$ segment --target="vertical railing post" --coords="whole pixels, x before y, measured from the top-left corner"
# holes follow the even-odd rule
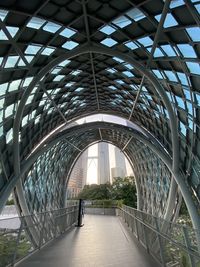
[[[82,205],[82,199],[80,199],[79,202],[78,219],[78,222],[76,226],[78,227],[82,227],[83,226],[82,221],[82,210],[83,206],[82,208],[83,203]]]
[[[21,222],[20,227],[18,231],[18,236],[17,237],[15,251],[14,252],[12,261],[11,266],[15,266],[14,265],[16,259],[18,248],[18,247],[20,240],[21,233],[24,225],[24,221],[22,217],[21,219]]]
[[[149,249],[148,238],[146,228],[146,226],[142,223],[143,230],[145,243],[147,252],[149,253]],[[142,217],[142,221],[144,222],[144,215],[145,214],[141,213]]]
[[[160,235],[160,231],[157,219],[158,218],[154,217],[155,224],[157,237],[158,239],[160,249],[160,253],[162,265],[163,266],[165,267],[166,266],[164,254],[164,249],[162,240]]]
[[[195,267],[196,266],[195,263],[193,256],[190,254],[190,247],[191,245],[187,229],[184,225],[182,228],[182,229],[184,237],[185,244],[187,249],[187,253],[190,261],[191,267]]]

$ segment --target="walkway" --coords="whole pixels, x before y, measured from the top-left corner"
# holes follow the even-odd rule
[[[119,218],[114,216],[92,215],[86,215],[84,219],[84,226],[80,228],[74,228],[64,236],[54,241],[19,264],[18,267],[93,267],[159,267],[146,252],[129,233],[128,229],[122,224]]]

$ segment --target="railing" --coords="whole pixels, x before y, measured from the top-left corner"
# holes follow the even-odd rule
[[[84,213],[89,214],[107,215],[116,215],[115,211],[116,209],[119,205],[119,201],[115,200],[84,200]]]
[[[74,203],[74,205],[68,206],[66,208],[38,213],[26,216],[18,217],[20,221],[19,227],[16,229],[0,228],[0,267],[10,266],[14,266],[15,263],[32,252],[41,248],[48,242],[56,238],[66,231],[74,224],[77,222],[78,214],[78,203]],[[16,216],[15,218],[3,219],[5,225],[10,225],[11,220],[16,220]],[[37,237],[34,241],[32,238],[33,234]]]
[[[162,266],[171,267],[200,267],[200,255],[198,251],[196,236],[197,236],[197,232],[192,228],[169,222],[146,213],[132,208],[127,206],[122,206],[122,208],[118,210],[119,214],[124,220],[128,225],[141,244],[145,247],[149,254],[151,254]]]

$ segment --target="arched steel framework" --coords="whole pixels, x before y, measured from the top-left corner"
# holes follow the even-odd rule
[[[184,198],[193,222],[194,227],[200,229],[199,211],[200,197],[200,182],[199,178],[200,166],[200,116],[199,112],[200,102],[199,79],[200,70],[199,61],[199,41],[200,31],[199,26],[200,10],[198,1],[191,0],[177,1],[162,0],[132,1],[102,1],[104,0],[72,1],[47,0],[30,2],[18,1],[0,3],[0,69],[0,144],[1,150],[0,197],[2,205],[13,188],[19,209],[23,214],[52,207],[63,206],[65,191],[61,185],[66,185],[66,178],[76,158],[89,144],[103,139],[116,145],[123,150],[132,162],[138,186],[139,200],[139,208],[171,220],[176,210],[180,191]],[[128,119],[143,129],[143,133],[124,126],[103,123],[89,124],[64,129],[69,121],[95,113],[103,113],[116,115]],[[47,136],[56,129],[55,134]]]

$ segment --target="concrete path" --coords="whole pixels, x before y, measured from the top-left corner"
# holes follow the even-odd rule
[[[134,239],[127,229],[121,222],[119,218],[115,216],[93,215],[85,215],[84,221],[84,226],[80,228],[74,228],[68,233],[54,241],[16,266],[21,267],[96,267],[157,267],[159,266]]]

